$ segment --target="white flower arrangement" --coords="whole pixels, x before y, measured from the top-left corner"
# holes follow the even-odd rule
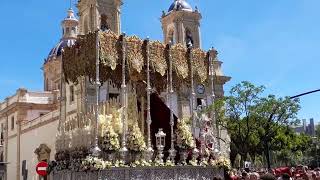
[[[111,123],[112,117],[111,115],[106,115],[108,116],[99,116],[99,120],[101,124],[100,131],[100,140],[101,146],[104,151],[118,151],[120,148],[119,136],[118,135],[113,129],[113,127]]]
[[[152,161],[151,160],[147,161],[145,160],[141,160],[141,166],[144,167],[150,167],[152,165]]]
[[[164,162],[159,160],[160,159],[155,159],[153,163],[154,166],[165,166],[165,163]]]
[[[203,160],[201,161],[200,162],[200,166],[206,167],[209,166],[209,162],[207,160]]]
[[[112,108],[112,116],[111,123],[114,130],[117,134],[122,134],[122,123],[121,116],[123,112],[123,107],[119,109]]]
[[[132,162],[130,165],[130,167],[136,167],[141,165],[141,162],[137,160],[137,161]]]
[[[103,150],[106,151],[118,151],[120,149],[120,145],[119,138],[118,134],[114,132],[113,128],[110,122],[111,121],[107,121],[103,127],[102,132],[102,140],[101,145]]]
[[[112,162],[106,161],[103,160],[95,157],[89,156],[87,158],[82,161],[81,169],[85,171],[86,170],[102,170],[107,168],[111,168],[112,166]]]
[[[173,161],[169,160],[168,160],[165,162],[158,160],[160,159],[155,159],[152,164],[151,160],[150,162],[149,160],[150,167],[152,165],[158,167],[171,167],[175,166],[175,163]]]
[[[175,166],[175,165],[174,161],[168,160],[167,160],[165,164],[165,166],[170,166],[171,167]]]
[[[192,134],[190,126],[186,123],[187,121],[187,119],[180,119],[182,120],[178,120],[177,127],[177,141],[178,147],[185,150],[194,148],[196,147],[194,138]]]
[[[114,164],[114,167],[128,167],[125,163],[125,162],[121,160],[117,160]]]
[[[189,164],[193,166],[198,166],[198,161],[196,160],[191,160],[190,159]]]
[[[141,160],[137,160],[133,162],[130,164],[130,167],[150,167],[152,165],[152,161],[150,160],[151,161]]]
[[[222,156],[221,157],[220,156],[216,162],[216,165],[221,168],[223,168],[227,170],[231,169],[231,164],[230,160]]]
[[[145,150],[146,150],[146,145],[144,140],[144,136],[143,136],[137,123],[134,123],[130,128],[131,130],[128,135],[127,140],[129,150],[135,151],[137,152],[141,152]]]

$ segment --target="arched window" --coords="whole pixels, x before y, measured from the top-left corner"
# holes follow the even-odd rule
[[[169,32],[168,37],[168,43],[171,42],[173,44],[175,44],[174,31],[172,28]]]
[[[68,26],[66,29],[66,34],[69,34],[70,32],[70,28]]]
[[[76,31],[76,27],[72,27],[72,33],[76,34],[77,32]]]
[[[100,29],[103,31],[105,31],[109,29],[109,26],[107,22],[107,16],[104,14],[102,14],[101,17],[100,25]]]
[[[187,29],[185,34],[185,38],[186,46],[189,47],[194,45],[194,42],[191,31],[188,29]]]

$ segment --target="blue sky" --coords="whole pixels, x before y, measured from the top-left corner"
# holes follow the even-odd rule
[[[232,81],[226,85],[226,92],[239,81],[248,80],[257,85],[265,85],[268,93],[275,94],[279,96],[289,96],[320,88],[320,34],[320,0],[268,0],[263,1],[251,0],[187,0],[193,6],[198,5],[203,17],[201,24],[202,43],[203,49],[208,49],[212,46],[218,50],[220,59],[224,62],[223,67],[225,74],[232,77]],[[61,36],[60,22],[66,15],[66,11],[70,5],[68,0],[31,0],[23,1],[1,0],[0,5],[1,9],[0,14],[1,19],[0,38],[0,60],[1,64],[0,71],[0,100],[15,93],[16,89],[20,87],[39,91],[43,89],[43,83],[41,67],[50,50],[59,40]],[[162,40],[161,24],[159,20],[162,10],[167,10],[172,0],[124,0],[122,12],[122,30],[130,35],[136,34],[143,38],[148,36],[152,39]],[[302,108],[299,114],[300,118],[309,118],[313,117],[320,122],[320,93],[304,97],[300,100]]]

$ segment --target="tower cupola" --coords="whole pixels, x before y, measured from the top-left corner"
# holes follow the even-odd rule
[[[197,8],[193,10],[190,4],[185,0],[174,0],[174,1],[169,8],[167,12],[163,12],[161,20],[164,37],[164,42],[168,44],[170,42],[174,44],[180,43],[188,47],[192,46],[196,48],[201,48],[200,26],[200,22],[202,17]]]
[[[77,38],[78,30],[78,25],[79,23],[74,14],[74,12],[71,7],[67,12],[67,17],[63,20],[61,24],[62,24],[63,38],[64,39],[75,39]]]

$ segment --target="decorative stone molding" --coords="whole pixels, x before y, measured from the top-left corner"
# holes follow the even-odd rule
[[[42,144],[33,152],[37,155],[38,161],[42,161],[45,160],[49,161],[50,157],[51,150],[46,144]]]

